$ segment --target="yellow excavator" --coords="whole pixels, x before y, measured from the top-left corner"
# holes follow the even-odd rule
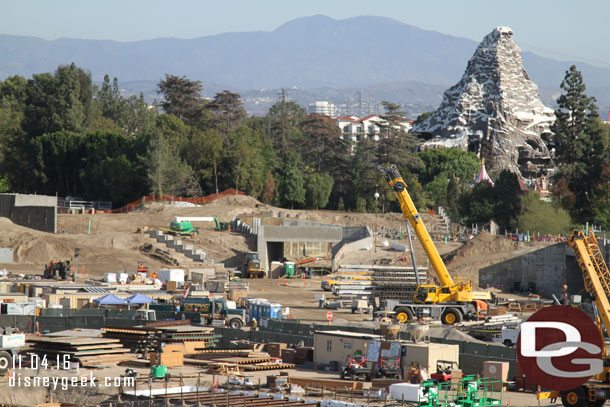
[[[493,299],[490,292],[472,292],[472,284],[469,280],[454,282],[439,254],[407,190],[407,185],[394,165],[387,167],[380,167],[380,170],[384,175],[400,204],[404,219],[408,222],[415,232],[439,280],[440,285],[430,284],[422,284],[417,287],[413,302],[403,302],[388,300],[386,309],[396,312],[397,319],[401,322],[408,322],[420,317],[430,317],[441,320],[444,324],[453,324],[458,323],[465,319],[474,319],[477,314],[477,304]]]

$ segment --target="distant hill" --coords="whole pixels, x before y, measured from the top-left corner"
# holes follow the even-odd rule
[[[210,83],[219,88],[250,90],[264,88],[270,89],[297,87],[303,89],[384,86],[391,83],[406,82],[447,86],[457,83],[478,43],[472,40],[425,30],[387,18],[366,16],[337,20],[325,16],[318,15],[291,20],[271,32],[251,32],[229,33],[192,39],[163,38],[132,42],[122,42],[99,40],[61,39],[52,41],[22,36],[0,35],[0,79],[15,74],[28,77],[35,73],[54,71],[58,65],[73,62],[89,70],[97,82],[106,74],[118,77],[121,83],[132,81],[157,81],[166,73],[181,75],[202,81],[205,89]],[[524,66],[535,83],[542,87],[551,87],[557,90],[565,72],[572,63],[556,61],[527,52],[523,54]],[[592,94],[596,94],[596,89],[606,86],[603,97],[607,98],[610,92],[607,86],[610,69],[604,69],[578,62],[577,66],[583,73],[585,81]],[[433,94],[422,98],[441,98],[434,86]],[[603,106],[610,105],[606,98],[598,104]],[[490,21],[490,31],[497,24]]]

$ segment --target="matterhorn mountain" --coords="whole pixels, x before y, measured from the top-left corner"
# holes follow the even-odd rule
[[[432,137],[422,145],[422,149],[449,147],[476,152],[481,158],[485,158],[491,173],[496,173],[503,169],[508,169],[527,178],[541,176],[552,163],[550,149],[553,139],[550,127],[554,120],[554,111],[543,105],[540,99],[537,85],[531,81],[522,64],[521,51],[512,39],[513,31],[508,27],[497,27],[484,38],[469,61],[465,73],[458,83],[446,91],[439,107],[429,118],[413,126],[412,132],[425,133]]]

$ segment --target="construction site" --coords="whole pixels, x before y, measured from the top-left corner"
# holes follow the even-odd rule
[[[288,210],[265,205],[234,190],[203,203],[150,197],[114,213],[86,205],[65,207],[48,198],[4,197],[0,201],[0,321],[2,345],[0,352],[0,405],[91,406],[197,405],[202,406],[398,406],[579,405],[584,396],[558,392],[542,400],[537,384],[523,374],[516,351],[520,323],[538,310],[556,304],[577,305],[596,294],[593,284],[584,284],[583,253],[596,259],[595,270],[602,270],[609,255],[605,239],[583,238],[587,246],[578,250],[567,236],[544,237],[495,235],[484,230],[457,240],[451,222],[442,209],[420,214],[413,205],[398,171],[388,169],[385,174],[404,212],[370,214],[329,211]],[[27,210],[41,214],[37,221],[27,215]]]

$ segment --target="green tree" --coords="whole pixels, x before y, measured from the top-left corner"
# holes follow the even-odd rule
[[[486,223],[493,219],[494,211],[494,207],[497,201],[497,197],[493,187],[485,181],[481,183],[477,184],[470,190],[461,195],[459,202],[460,211],[460,217],[463,223],[467,225],[476,224],[481,225]]]
[[[586,88],[581,74],[575,66],[571,66],[561,84],[562,93],[557,100],[558,108],[555,112],[556,119],[552,127],[557,139],[557,152],[556,157],[559,167],[555,177],[556,183],[560,183],[563,178],[567,189],[574,195],[574,204],[572,208],[572,213],[575,219],[581,222],[591,220],[594,215],[595,204],[592,199],[595,187],[598,182],[604,157],[607,150],[607,142],[604,138],[595,103],[595,98],[586,96],[584,92]],[[567,190],[563,190],[564,196],[557,196],[558,200],[566,201]]]
[[[147,166],[147,175],[151,193],[160,195],[165,194],[169,194],[175,196],[184,196],[201,195],[192,170],[190,166],[181,158],[175,145],[169,142],[168,138],[159,130],[156,135],[151,139],[146,160]]]
[[[362,213],[366,213],[367,211],[367,202],[365,198],[363,197],[358,197],[357,200],[356,207],[356,211]]]
[[[223,92],[217,93],[213,100],[205,107],[214,114],[211,119],[211,124],[219,133],[223,138],[225,145],[230,141],[231,134],[242,125],[247,115],[244,108],[239,94],[224,90]]]
[[[282,175],[282,179],[280,185],[280,191],[283,201],[290,205],[293,210],[295,204],[300,205],[305,204],[306,192],[304,182],[304,177],[301,169],[302,163],[300,155],[294,151],[290,151],[286,157],[283,166],[281,167]]]
[[[183,153],[185,159],[198,175],[199,180],[201,184],[206,186],[206,189],[213,189],[217,194],[219,191],[219,168],[222,163],[224,151],[223,144],[218,134],[215,130],[211,129],[204,131],[193,128],[190,132],[190,136]]]
[[[265,163],[262,151],[262,141],[260,135],[245,126],[241,126],[238,130],[233,133],[231,139],[231,148],[228,150],[229,154],[229,160],[234,187],[239,190],[240,188],[253,197],[258,197],[262,191],[266,172]]]
[[[466,183],[471,182],[481,169],[481,165],[479,160],[475,153],[453,148],[439,148],[437,149],[429,149],[422,152],[418,153],[423,165],[418,173],[420,181],[425,185],[444,172],[448,176],[457,177],[460,182]]]
[[[496,196],[493,214],[493,218],[502,229],[512,229],[515,223],[517,215],[520,213],[520,198],[521,192],[517,175],[507,170],[502,170],[499,174],[494,189]]]
[[[269,134],[275,148],[283,155],[301,139],[302,135],[299,126],[305,119],[306,113],[305,109],[295,102],[287,100],[285,91],[282,89],[280,100],[270,108],[267,117],[269,124]]]
[[[422,163],[419,157],[415,154],[415,150],[420,141],[412,135],[408,134],[404,126],[405,119],[405,112],[400,110],[400,105],[386,101],[382,101],[385,113],[380,116],[381,120],[377,124],[380,128],[380,134],[381,138],[377,144],[377,155],[379,163],[388,164],[393,164],[402,169],[406,168],[412,171],[422,167]]]
[[[295,146],[307,168],[308,173],[327,173],[333,178],[334,184],[330,199],[335,203],[339,196],[346,196],[351,192],[350,188],[352,184],[350,146],[346,141],[340,138],[340,130],[330,117],[313,113],[307,116],[301,124],[300,128],[303,136],[300,142]]]
[[[554,207],[551,203],[542,201],[534,192],[529,191],[521,196],[521,200],[520,204],[523,209],[516,219],[516,225],[520,232],[528,232],[531,234],[552,234],[554,235],[566,233],[571,225],[571,219],[567,211],[561,208]]]
[[[128,139],[119,134],[99,131],[88,135],[83,138],[83,153],[79,175],[83,188],[83,195],[90,199],[111,201],[120,205],[134,200],[148,192],[145,183],[141,182],[144,175],[143,161],[138,158],[134,139]]]
[[[24,112],[23,128],[31,139],[47,133],[53,133],[62,131],[75,132],[83,132],[87,130],[91,122],[93,107],[92,103],[93,89],[90,74],[75,65],[75,63],[68,66],[59,66],[54,75],[47,73],[33,75],[33,79],[28,80],[26,91],[26,106]]]
[[[118,79],[115,77],[111,86],[110,82],[110,76],[105,75],[102,85],[96,96],[96,100],[99,106],[102,116],[108,118],[116,123],[120,122],[123,106],[123,99],[120,94],[120,90],[118,84]]]
[[[337,211],[345,211],[345,207],[343,197],[340,196],[338,199],[337,207]]]
[[[144,99],[143,92],[137,97],[133,95],[127,99],[123,99],[122,108],[118,124],[122,129],[125,136],[136,138],[151,135],[154,131],[157,115],[157,111],[156,106],[149,106]]]
[[[165,74],[165,78],[158,83],[158,89],[157,93],[163,95],[163,99],[160,105],[165,112],[181,119],[188,123],[194,122],[201,116],[204,105],[204,101],[201,95],[203,88],[201,82],[190,80],[185,76],[180,77],[175,75]]]
[[[41,194],[65,196],[79,194],[83,192],[79,174],[82,166],[81,158],[83,157],[83,142],[84,136],[78,133],[60,131],[53,133],[48,133],[30,140],[28,148],[29,164],[31,171],[31,190]]]
[[[272,173],[269,171],[265,182],[261,196],[262,201],[267,204],[272,204],[275,198],[276,190],[276,184]]]
[[[320,174],[315,173],[306,175],[305,179],[306,183],[306,197],[307,205],[317,210],[326,207],[328,203],[333,184],[333,179],[327,173]]]

